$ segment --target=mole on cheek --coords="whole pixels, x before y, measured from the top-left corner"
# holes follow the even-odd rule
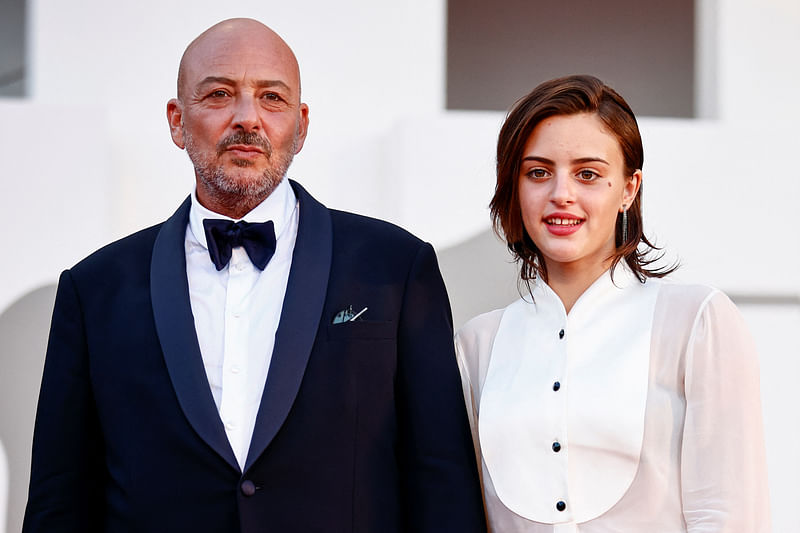
[[[608,182],[608,187],[612,187],[612,183],[610,182]]]

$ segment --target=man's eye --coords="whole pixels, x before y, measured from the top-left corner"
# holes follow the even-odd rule
[[[211,93],[210,94],[209,96],[213,98],[220,98],[225,97],[228,95],[226,91],[220,90],[216,90]]]
[[[275,93],[269,92],[271,93],[266,93],[262,96],[265,100],[274,101],[278,101],[281,99],[280,96]]]

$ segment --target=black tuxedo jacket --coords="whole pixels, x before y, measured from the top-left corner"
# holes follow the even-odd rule
[[[244,472],[238,467],[210,391],[198,346],[189,299],[184,248],[189,199],[167,221],[104,247],[60,276],[36,420],[29,496],[24,533],[89,532],[195,533],[258,532],[468,533],[485,530],[479,482],[453,350],[450,308],[432,247],[389,223],[325,208],[294,182],[300,208],[299,229],[273,355]],[[354,310],[369,308],[361,321],[332,325],[334,314],[352,304]]]

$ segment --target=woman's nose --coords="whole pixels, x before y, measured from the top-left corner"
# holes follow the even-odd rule
[[[560,205],[571,203],[574,199],[574,182],[568,174],[564,172],[557,172],[552,179],[551,200],[554,203]]]

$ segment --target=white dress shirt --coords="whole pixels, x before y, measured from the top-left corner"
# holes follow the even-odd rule
[[[607,272],[585,291],[567,315],[559,297],[544,283],[537,280],[531,297],[471,320],[456,336],[456,346],[476,452],[479,460],[490,529],[496,533],[706,532],[755,533],[771,530],[757,362],[754,346],[738,311],[722,292],[703,286],[677,285],[651,280],[642,285],[627,269],[617,268],[613,281]]]
[[[185,244],[190,301],[203,362],[211,391],[232,448],[240,467],[244,467],[268,371],[284,300],[297,232],[299,214],[296,197],[287,179],[283,179],[270,196],[241,219],[253,223],[273,220],[276,237],[276,252],[262,272],[254,266],[242,247],[233,248],[230,264],[218,272],[209,256],[203,222],[207,218],[234,220],[202,207],[193,191]]]

